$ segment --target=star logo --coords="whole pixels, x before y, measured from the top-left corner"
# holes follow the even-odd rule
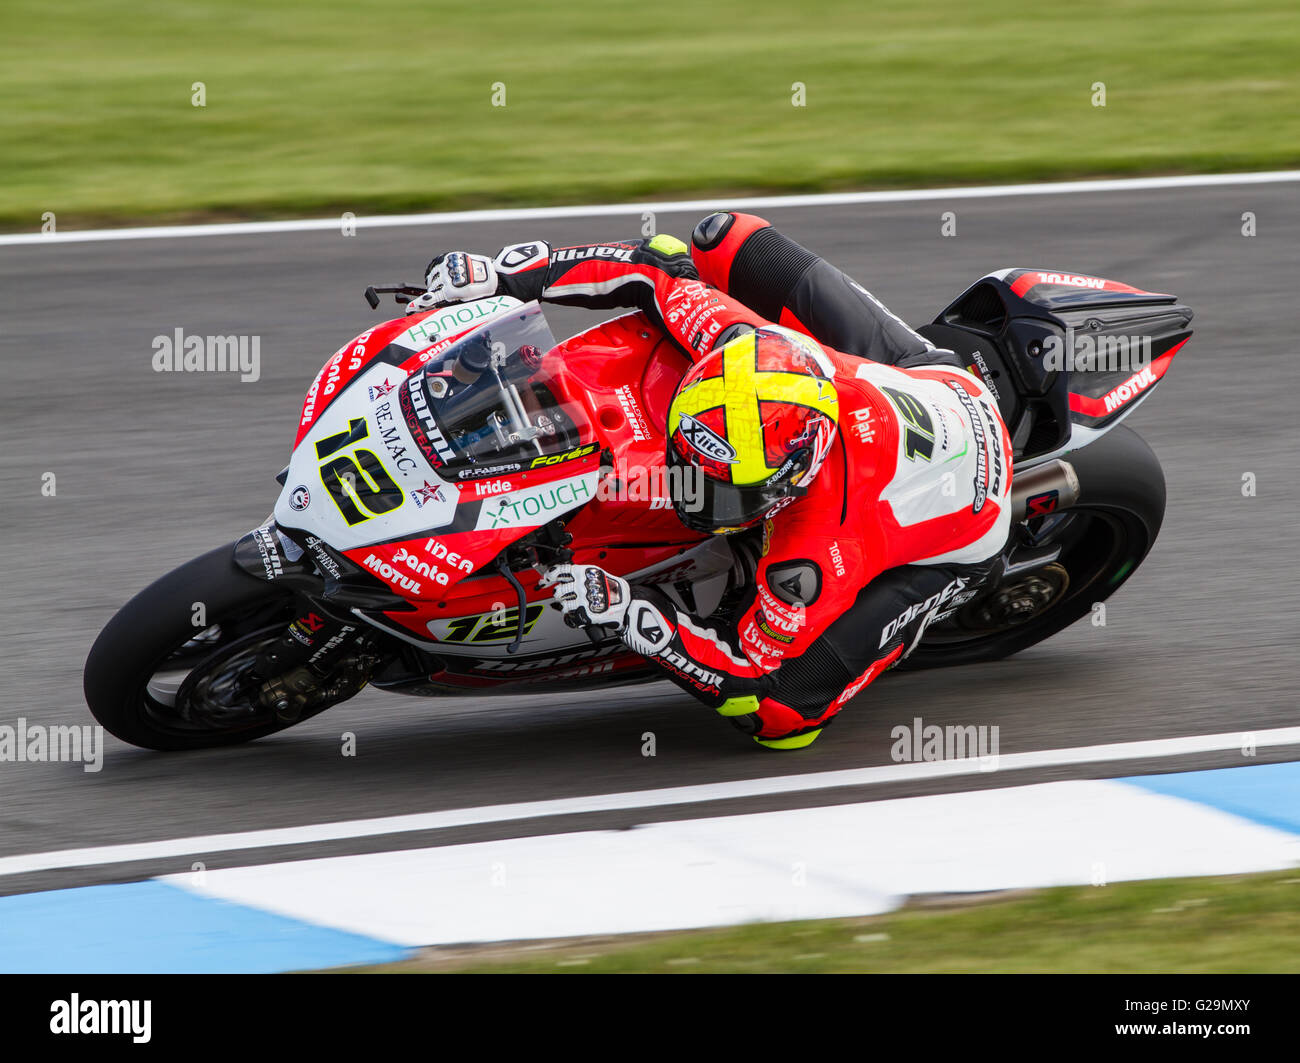
[[[422,508],[426,503],[442,501],[444,496],[440,485],[434,485],[425,480],[422,488],[416,489],[410,493],[418,508]]]
[[[386,377],[384,381],[381,385],[370,386],[368,389],[369,397],[372,402],[380,398],[387,396],[397,385],[389,382]]]

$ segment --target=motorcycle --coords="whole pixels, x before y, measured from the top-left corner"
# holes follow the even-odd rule
[[[540,306],[503,295],[385,320],[345,344],[325,363],[306,393],[290,460],[271,516],[243,537],[182,565],[132,598],[102,630],[85,663],[84,692],[94,718],[119,739],[152,750],[185,750],[246,742],[283,730],[371,687],[421,697],[577,691],[662,677],[605,628],[570,629],[537,582],[544,567],[562,561],[597,564],[638,583],[656,585],[696,616],[727,612],[753,576],[754,535],[703,537],[680,524],[663,478],[639,475],[664,468],[666,412],[689,361],[644,313],[622,315],[557,345]],[[1165,511],[1165,483],[1159,462],[1142,438],[1119,423],[1149,396],[1189,337],[1192,312],[1172,297],[1089,276],[1013,268],[985,275],[919,331],[938,346],[954,350],[994,394],[1013,441],[1012,531],[993,576],[971,600],[935,609],[921,642],[897,667],[917,669],[1000,659],[1037,643],[1075,622],[1125,584],[1153,546]],[[424,289],[400,284],[365,289],[372,310],[386,293],[406,304]]]

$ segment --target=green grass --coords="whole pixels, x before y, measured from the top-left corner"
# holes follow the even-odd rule
[[[1096,0],[1088,5],[1007,3],[719,0],[703,5],[674,0],[589,0],[370,5],[334,0],[64,0],[5,0],[0,12],[0,227],[36,229],[43,211],[56,211],[60,228],[143,219],[253,217],[634,199],[772,190],[797,191],[1068,176],[1290,167],[1300,163],[1300,23],[1293,0]],[[191,107],[191,84],[206,83],[206,107]],[[1091,106],[1092,83],[1105,82],[1107,106]],[[806,85],[806,107],[791,106],[793,82]],[[494,82],[505,84],[506,107],[490,105]]]
[[[1049,889],[950,908],[916,905],[882,917],[778,924],[755,924],[737,928],[547,944],[543,947],[499,946],[428,951],[416,959],[372,971],[624,973],[629,972],[810,972],[1252,973],[1300,973],[1300,877],[1293,871],[1222,878],[1161,880],[1092,887]]]

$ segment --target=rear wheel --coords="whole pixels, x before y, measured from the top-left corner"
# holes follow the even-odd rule
[[[997,660],[1034,645],[1077,621],[1121,587],[1149,552],[1159,532],[1165,510],[1165,481],[1159,461],[1144,440],[1130,429],[1120,425],[1091,445],[1066,456],[1080,478],[1080,502],[1066,510],[1027,521],[1014,527],[1010,571],[998,584],[945,620],[929,626],[920,645],[898,666],[903,669],[919,669]],[[1053,555],[1053,560],[1015,572],[1016,561]]]
[[[300,720],[282,721],[250,697],[248,675],[260,651],[282,636],[295,614],[293,596],[243,571],[233,562],[233,544],[218,548],[177,568],[135,596],[108,623],[89,652],[84,673],[84,692],[92,714],[111,734],[134,745],[155,750],[184,750],[238,744],[282,730]],[[329,706],[324,704],[302,713],[301,720]]]

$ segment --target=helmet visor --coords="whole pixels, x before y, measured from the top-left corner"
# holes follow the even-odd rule
[[[669,465],[680,467],[684,474],[695,473],[694,482],[696,490],[691,493],[675,491],[673,501],[678,517],[685,526],[695,531],[710,532],[749,526],[761,519],[783,499],[803,493],[803,489],[788,482],[750,485],[737,485],[700,474],[699,468],[686,461],[670,445],[668,452]]]

